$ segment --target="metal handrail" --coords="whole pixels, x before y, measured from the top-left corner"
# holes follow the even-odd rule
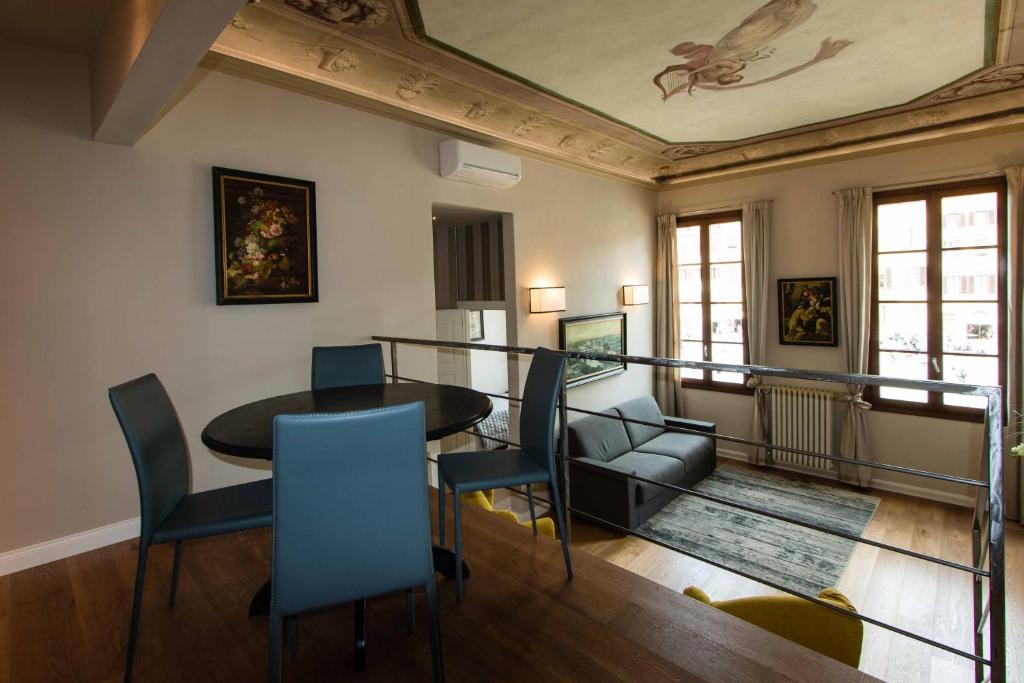
[[[1002,391],[1000,387],[961,384],[929,380],[912,380],[860,374],[680,360],[676,359],[558,350],[568,358],[629,363],[660,367],[701,369],[761,376],[830,382],[858,386],[883,386],[985,397],[987,401],[985,416],[986,433],[980,478],[976,480],[881,463],[865,462],[670,425],[664,425],[574,408],[567,406],[567,377],[563,379],[559,394],[559,461],[564,487],[563,505],[567,511],[782,591],[976,662],[976,679],[1004,683],[1006,674],[1005,633],[1005,567],[1002,487]],[[567,453],[568,410],[632,423],[810,456],[858,466],[865,466],[977,487],[977,502],[972,523],[972,565],[966,565],[818,526],[686,488],[634,475],[629,477],[732,507],[963,571],[974,575],[973,591],[975,643],[973,654],[867,616],[847,611],[762,578],[754,576],[571,507]],[[397,344],[469,350],[477,349],[514,354],[533,355],[534,349],[527,347],[417,339],[375,335],[371,339],[391,344],[391,381],[412,380],[397,375]],[[989,625],[989,658],[985,657],[982,633],[986,619]],[[988,601],[983,600],[982,582],[988,577]],[[987,525],[982,522],[982,504],[987,504]],[[515,397],[486,394],[493,397],[518,401]],[[989,569],[983,569],[986,553]],[[985,676],[986,665],[991,673]]]

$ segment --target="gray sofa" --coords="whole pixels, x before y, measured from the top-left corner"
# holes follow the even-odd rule
[[[662,427],[633,424],[597,416],[591,416],[568,423],[572,507],[599,519],[633,530],[679,495],[675,490],[636,480],[636,476],[688,488],[712,472],[716,466],[716,440],[710,437],[667,431]],[[640,397],[606,410],[605,414],[662,425],[676,426],[714,434],[716,427],[714,423],[688,419],[664,417],[652,397]]]

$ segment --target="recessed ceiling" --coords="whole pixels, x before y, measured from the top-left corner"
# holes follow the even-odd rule
[[[653,0],[618,3],[600,0],[265,0],[245,6],[216,42],[205,65],[418,122],[471,139],[652,185],[687,182],[976,133],[1024,128],[1024,0]]]
[[[977,0],[943,0],[941,11],[935,11],[935,0],[818,0],[729,0],[601,2],[594,0],[417,0],[424,35],[469,56],[668,143],[733,141],[902,104],[985,66],[986,44],[986,4]]]

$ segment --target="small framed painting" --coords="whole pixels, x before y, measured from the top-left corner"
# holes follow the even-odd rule
[[[626,355],[626,314],[621,312],[606,314],[563,318],[559,319],[559,345],[562,350],[621,355]],[[626,369],[626,362],[568,358],[567,363],[567,388],[623,373]]]
[[[837,281],[836,277],[821,277],[819,278],[778,279],[779,302],[780,344],[789,345],[830,346],[838,346]]]
[[[307,302],[318,302],[315,203],[315,182],[215,167],[213,174],[217,305]]]
[[[485,336],[483,310],[470,310],[468,313],[468,334],[470,342],[478,342],[483,340]]]

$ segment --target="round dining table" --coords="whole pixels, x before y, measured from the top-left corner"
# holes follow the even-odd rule
[[[419,383],[388,383],[303,391],[264,399],[232,409],[213,419],[205,428],[201,437],[203,443],[215,452],[238,457],[269,460],[273,459],[273,420],[275,416],[285,414],[333,413],[370,409],[421,401],[425,407],[425,440],[435,440],[465,430],[486,418],[494,407],[486,395],[468,388],[423,382]],[[433,546],[434,569],[448,579],[455,579],[455,561],[453,552],[440,546]],[[357,646],[357,668],[365,665],[365,601],[359,601],[356,608]],[[268,581],[251,600],[250,616],[269,612],[270,586]],[[469,568],[463,563],[463,576],[469,578]]]

